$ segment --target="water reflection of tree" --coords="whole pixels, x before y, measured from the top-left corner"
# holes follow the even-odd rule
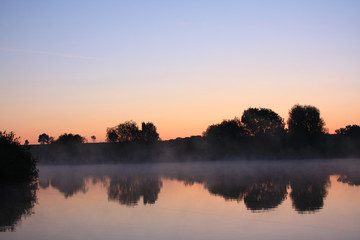
[[[286,184],[279,184],[272,181],[265,181],[267,182],[255,183],[248,188],[245,194],[244,198],[244,202],[248,209],[255,210],[265,210],[275,208],[282,203],[282,201],[286,198],[287,194],[287,188]]]
[[[203,184],[206,189],[212,194],[220,196],[227,200],[243,201],[247,208],[254,211],[265,210],[278,207],[287,197],[287,187],[293,189],[289,195],[295,210],[301,213],[317,211],[323,207],[329,184],[329,176],[336,174],[340,176],[338,180],[350,184],[359,184],[359,169],[355,167],[357,163],[346,166],[342,161],[339,165],[320,162],[282,162],[278,163],[269,161],[265,161],[260,164],[255,162],[201,163],[195,163],[167,165],[114,165],[101,167],[97,166],[89,167],[73,167],[61,169],[57,167],[45,174],[43,170],[40,179],[40,186],[44,188],[50,185],[62,192],[66,198],[80,192],[86,192],[85,179],[97,179],[102,182],[107,189],[108,199],[129,206],[138,204],[142,197],[144,204],[152,204],[156,202],[162,186],[161,177],[182,181],[186,186],[195,183]]]
[[[242,181],[238,178],[230,176],[220,175],[220,176],[213,178],[208,179],[210,180],[205,180],[205,186],[208,190],[211,193],[215,195],[219,195],[223,197],[227,200],[236,200],[241,201],[248,187],[244,180]]]
[[[344,183],[346,183],[350,185],[351,186],[359,186],[360,184],[360,176],[358,175],[352,175],[348,174],[350,175],[343,175],[339,176],[338,180],[337,181]]]
[[[339,173],[340,175],[337,181],[340,182],[349,184],[351,186],[360,186],[360,164],[358,164],[355,162],[349,167],[343,166],[344,169]]]
[[[308,212],[313,212],[322,208],[324,204],[324,199],[327,195],[327,189],[330,184],[329,175],[322,176],[318,175],[302,175],[301,178],[294,178],[291,182],[291,187],[292,191],[290,195],[293,203],[294,208],[301,213]]]
[[[109,200],[117,201],[125,205],[137,205],[141,197],[143,197],[143,204],[153,204],[156,202],[159,193],[162,186],[162,183],[157,176],[146,176],[122,175],[120,176],[112,176],[108,190],[108,196]]]
[[[227,200],[235,200],[239,201],[243,200],[247,208],[251,210],[266,210],[271,208],[275,208],[286,198],[287,194],[287,188],[286,183],[278,183],[271,179],[267,180],[252,179],[246,178],[238,178],[229,176],[228,179],[222,177],[220,182],[219,178],[215,181],[211,180],[205,185],[209,192],[213,194],[222,196]]]
[[[53,176],[49,179],[50,178],[40,178],[39,184],[41,188],[46,188],[50,186],[50,185],[55,188],[59,190],[64,196],[66,198],[70,197],[74,195],[79,192],[86,193],[87,189],[85,183],[85,176],[78,175],[74,173],[70,174],[67,174],[63,173],[61,174],[57,174]]]
[[[195,166],[193,169],[187,169],[187,173],[184,171],[177,175],[177,179],[183,181],[185,184],[190,181],[195,181],[204,184],[205,188],[212,194],[221,196],[227,200],[243,201],[247,208],[255,211],[262,210],[266,210],[278,207],[286,198],[288,194],[287,187],[291,187],[292,191],[290,195],[294,209],[300,213],[313,212],[322,208],[324,204],[324,200],[327,195],[327,190],[330,182],[329,176],[338,170],[338,168],[326,167],[320,163],[311,163],[307,164],[291,163],[281,165],[270,162],[263,162],[264,165],[249,162],[244,164],[228,163],[228,165],[211,164],[202,169]],[[339,178],[345,182],[346,178]],[[343,170],[345,172],[349,175],[349,171]],[[357,179],[353,177],[350,179]]]
[[[23,216],[28,216],[32,214],[33,207],[36,203],[37,199],[36,195],[37,187],[37,183],[33,182],[32,183],[10,184],[0,185],[0,190],[1,194],[0,201],[0,231],[15,231],[15,227],[19,222]]]

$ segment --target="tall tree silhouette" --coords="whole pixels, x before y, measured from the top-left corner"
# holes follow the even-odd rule
[[[39,135],[38,142],[42,144],[49,144],[50,140],[49,136],[47,134],[43,133],[44,134]]]
[[[320,111],[316,107],[307,105],[303,106],[299,105],[294,105],[289,113],[288,126],[290,135],[296,138],[305,138],[307,139],[317,137],[323,135],[325,132],[324,124],[325,126],[324,120],[320,116]]]
[[[248,130],[250,134],[254,136],[263,135],[279,135],[284,133],[285,124],[283,119],[276,113],[270,109],[262,108],[250,108],[245,110],[242,116],[241,121],[245,126]]]
[[[140,135],[140,132],[136,123],[137,122],[131,121],[126,121],[126,122],[119,124],[116,128],[116,129],[118,136],[118,141],[121,142],[128,142],[138,140]]]
[[[155,142],[159,140],[159,135],[157,132],[156,126],[153,123],[149,122],[147,123],[143,122],[142,125],[141,136],[141,140],[145,142]]]
[[[106,136],[107,136],[106,138],[107,142],[117,142],[119,137],[115,128],[107,128],[107,132]]]

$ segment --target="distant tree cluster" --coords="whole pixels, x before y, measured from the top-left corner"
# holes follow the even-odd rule
[[[63,134],[55,140],[44,133],[39,136],[39,143],[46,145],[50,143],[50,147],[36,146],[34,156],[44,156],[38,159],[60,159],[57,161],[71,161],[72,163],[84,161],[89,162],[104,161],[131,162],[154,161],[163,161],[171,159],[177,161],[235,159],[265,159],[324,158],[360,157],[360,127],[356,125],[350,125],[336,130],[336,134],[328,134],[325,123],[316,107],[308,105],[295,105],[290,109],[287,122],[279,114],[268,108],[256,108],[252,107],[245,110],[240,118],[238,117],[208,126],[201,136],[193,136],[185,138],[177,138],[172,140],[162,141],[156,144],[147,144],[158,142],[160,138],[155,125],[150,122],[142,122],[140,129],[135,121],[127,121],[106,129],[106,141],[112,143],[137,143],[135,144],[85,144],[81,146],[77,143],[86,143],[86,139],[78,134]],[[96,136],[91,136],[92,143],[96,141]]]
[[[232,120],[224,120],[219,124],[210,125],[207,129],[203,134],[204,137],[211,139],[216,139],[220,141],[227,141],[239,139],[244,136],[248,134],[248,130],[247,130],[242,122],[237,118],[236,118]]]
[[[70,134],[65,133],[65,134],[60,135],[56,141],[54,142],[59,144],[76,143],[82,143],[86,142],[86,139],[78,134],[74,134],[76,135],[70,133]]]
[[[225,120],[219,124],[209,126],[203,134],[204,137],[212,139],[216,139],[220,141],[225,140],[233,140],[238,139],[244,136],[267,137],[279,137],[283,136],[287,133],[296,138],[310,138],[322,135],[326,132],[324,126],[325,124],[323,120],[320,116],[320,112],[316,107],[296,105],[289,111],[288,128],[286,130],[284,119],[272,110],[265,108],[249,108],[243,112],[241,119],[237,118],[230,120]]]
[[[86,142],[86,138],[81,136],[78,134],[74,134],[70,133],[70,134],[65,133],[59,136],[56,140],[45,133],[44,133],[40,135],[39,134],[38,141],[41,144],[50,144],[54,143],[59,144],[65,144],[80,143],[84,143]],[[95,136],[92,136],[93,141],[97,140]]]
[[[269,135],[280,135],[284,134],[285,130],[285,125],[284,121],[278,114],[273,111],[269,109],[263,108],[250,108],[245,110],[241,118],[241,121],[244,125],[250,135],[254,136]]]
[[[126,121],[126,122],[118,124],[117,126],[110,128],[107,129],[107,134],[106,134],[108,143],[109,142],[135,142],[133,141],[141,142],[145,142],[149,143],[158,141],[159,139],[159,135],[157,132],[156,126],[153,123],[149,122],[148,123],[142,122],[141,131],[137,126],[136,122],[132,121]]]
[[[360,126],[356,125],[348,125],[344,128],[342,128],[335,130],[336,134],[348,137],[355,138],[359,138],[360,136]]]

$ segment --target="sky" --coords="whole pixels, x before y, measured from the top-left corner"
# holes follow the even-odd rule
[[[291,107],[296,104],[317,106],[330,133],[349,124],[360,124],[360,1],[343,0],[261,1],[196,0],[190,1],[82,1],[0,0],[0,131],[12,131],[23,140],[27,139],[32,143],[37,143],[38,135],[45,133],[55,138],[64,133],[80,134],[89,140],[94,134],[99,142],[104,141],[107,128],[129,120],[155,123],[162,140],[199,135],[211,124],[238,117],[249,107],[263,107],[272,109],[286,120]]]

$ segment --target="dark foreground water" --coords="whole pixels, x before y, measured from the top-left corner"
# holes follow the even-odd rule
[[[53,239],[207,239],[360,239],[360,160],[334,160],[332,161],[282,161],[230,162],[116,165],[46,166],[41,166],[39,182],[32,185],[1,186],[0,215],[0,239]]]

